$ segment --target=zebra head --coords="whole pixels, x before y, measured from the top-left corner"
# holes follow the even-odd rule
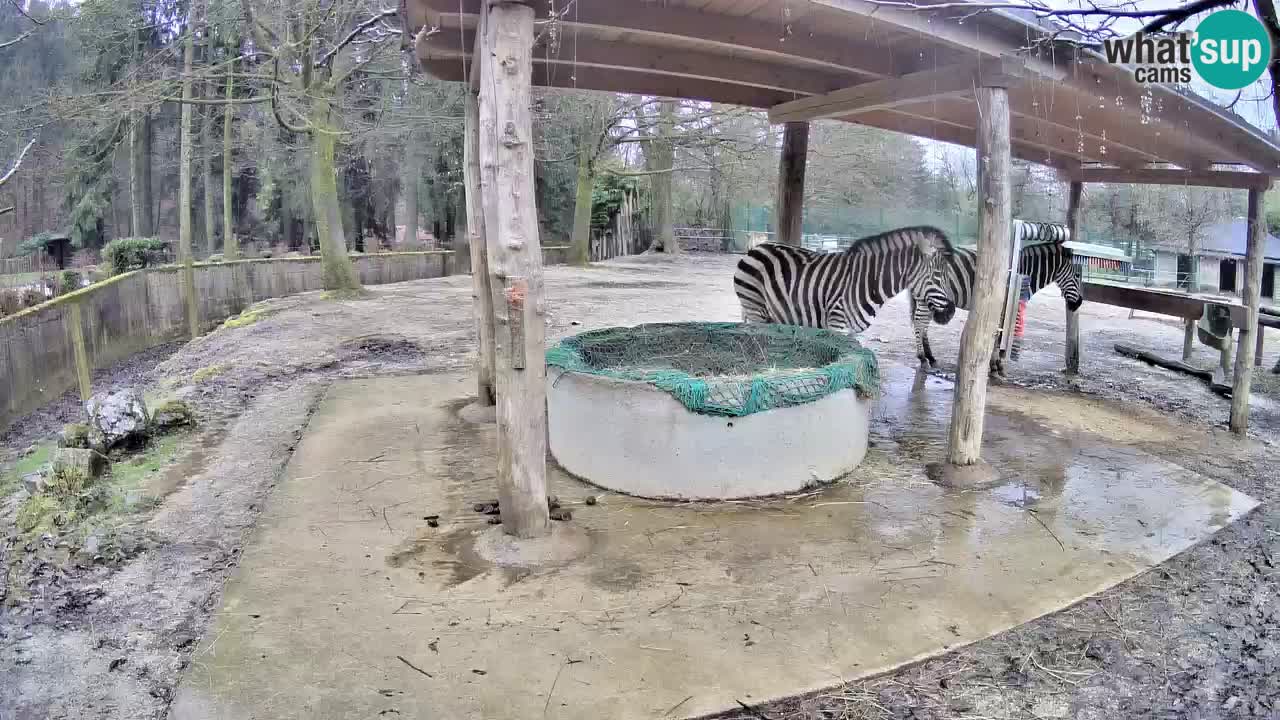
[[[931,312],[935,323],[941,325],[948,324],[955,314],[956,304],[948,279],[948,273],[953,261],[952,247],[944,234],[939,231],[919,233],[916,237],[916,245],[922,259],[921,265],[911,284],[912,297],[922,298]]]
[[[1060,261],[1057,269],[1053,276],[1053,281],[1059,286],[1068,309],[1073,312],[1077,311],[1084,301],[1082,284],[1076,270],[1071,251],[1066,248],[1062,248]]]

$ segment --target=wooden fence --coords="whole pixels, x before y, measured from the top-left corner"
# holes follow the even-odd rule
[[[181,268],[169,266],[126,273],[0,320],[0,429],[78,386],[83,400],[90,395],[89,370],[106,367],[142,350],[185,337],[187,330]],[[321,264],[318,256],[196,264],[195,278],[202,329],[209,330],[258,301],[322,288]],[[363,284],[373,285],[439,277],[462,272],[452,251],[366,254],[352,258]],[[555,264],[565,262],[565,247],[544,247],[544,263]]]

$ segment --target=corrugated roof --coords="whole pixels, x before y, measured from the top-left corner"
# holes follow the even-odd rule
[[[1247,247],[1247,222],[1244,218],[1212,224],[1204,232],[1200,250],[1205,253],[1245,256]],[[1266,238],[1264,257],[1270,260],[1280,260],[1280,238],[1268,233]]]

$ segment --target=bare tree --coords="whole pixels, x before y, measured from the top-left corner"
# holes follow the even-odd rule
[[[357,0],[336,0],[324,9],[317,3],[307,3],[300,7],[289,4],[276,5],[275,28],[257,15],[250,0],[241,0],[242,12],[258,53],[267,57],[271,67],[270,101],[274,118],[282,128],[309,138],[311,159],[310,190],[322,258],[324,286],[329,291],[356,291],[362,288],[348,253],[338,196],[335,156],[339,140],[345,137],[342,125],[341,102],[344,86],[352,76],[377,58],[401,33],[387,22],[398,13],[393,9],[366,10],[368,4]],[[300,109],[293,106],[294,101],[306,104]]]

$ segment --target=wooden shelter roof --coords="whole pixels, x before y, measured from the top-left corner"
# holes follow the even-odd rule
[[[1013,156],[1061,169],[1066,176],[1097,181],[1197,182],[1191,173],[1170,173],[1169,165],[1200,173],[1224,165],[1280,176],[1280,145],[1256,128],[1198,96],[1167,87],[1138,85],[1128,70],[1106,64],[1097,55],[1051,38],[1051,28],[1011,13],[947,8],[929,12],[877,5],[865,0],[537,0],[534,82],[538,85],[675,97],[768,109],[774,122],[833,118],[971,147],[976,139],[977,105],[972,99],[976,79],[992,72],[1010,75]],[[405,0],[405,23],[416,36],[416,50],[425,70],[439,79],[462,81],[468,72],[481,0]],[[1241,187],[1263,179],[1234,175],[1213,184]],[[1117,174],[1112,168],[1138,169],[1161,166],[1163,174]],[[548,22],[553,7],[559,19]]]

